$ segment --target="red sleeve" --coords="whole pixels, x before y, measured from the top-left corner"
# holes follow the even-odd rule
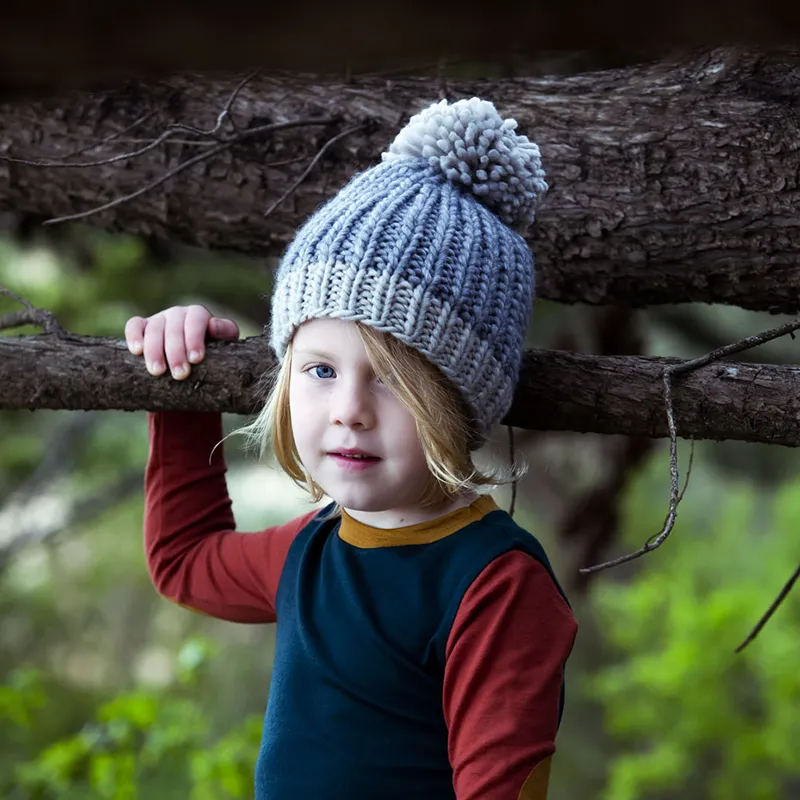
[[[575,618],[543,565],[527,553],[515,550],[504,554],[489,564],[465,593],[447,641],[443,701],[445,718],[449,732],[449,749],[457,800],[530,800],[546,797],[550,761],[555,745],[564,664],[572,648],[577,629]]]
[[[221,415],[211,413],[182,412],[158,412],[149,414],[150,451],[145,477],[144,539],[147,563],[151,578],[158,592],[174,602],[215,617],[237,622],[259,623],[275,621],[275,596],[286,555],[293,539],[314,515],[313,511],[288,523],[256,533],[237,533],[225,478],[226,468],[221,445],[213,450],[222,438]]]

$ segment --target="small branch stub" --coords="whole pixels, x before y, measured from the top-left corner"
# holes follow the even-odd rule
[[[35,307],[26,300],[0,285],[0,294],[7,296],[23,305],[25,309],[0,316],[0,330],[7,330],[26,325],[35,325],[41,327],[45,333],[63,337],[66,332],[52,313]]]

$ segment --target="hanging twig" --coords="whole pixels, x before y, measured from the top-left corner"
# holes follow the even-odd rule
[[[515,450],[514,431],[513,426],[508,425],[509,447],[509,460],[511,468],[514,472],[516,469]],[[513,517],[516,503],[518,486],[518,479],[515,477],[512,483],[511,490],[511,496],[509,510],[509,515]]]
[[[653,537],[649,538],[639,550],[591,567],[582,568],[580,572],[586,574],[617,566],[635,559],[659,547],[669,536],[674,526],[678,506],[683,496],[679,489],[679,481],[677,443],[677,431],[672,400],[672,376],[695,370],[725,357],[757,346],[785,335],[792,335],[800,326],[800,318],[782,325],[717,349],[705,355],[695,359],[664,367],[662,377],[665,409],[670,441],[670,480],[671,486],[669,506],[665,522],[661,531]]]
[[[736,648],[735,652],[740,653],[748,644],[754,640],[790,592],[795,583],[800,577],[800,565],[798,565],[793,574],[784,586],[777,597],[744,641]]]

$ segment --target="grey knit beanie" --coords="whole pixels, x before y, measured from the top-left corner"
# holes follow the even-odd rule
[[[313,318],[330,317],[361,322],[391,334],[422,353],[457,386],[473,415],[477,441],[509,410],[518,376],[523,342],[533,298],[533,255],[520,233],[533,221],[536,205],[547,190],[538,147],[516,131],[516,120],[503,120],[490,102],[474,98],[449,104],[444,99],[411,118],[382,157],[383,162],[359,174],[309,218],[289,246],[278,269],[272,303],[271,345],[281,359],[298,325]]]

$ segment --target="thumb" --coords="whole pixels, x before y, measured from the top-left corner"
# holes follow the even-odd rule
[[[212,317],[209,321],[208,332],[211,337],[215,339],[234,341],[239,339],[240,333],[238,325],[233,321],[229,319]]]

